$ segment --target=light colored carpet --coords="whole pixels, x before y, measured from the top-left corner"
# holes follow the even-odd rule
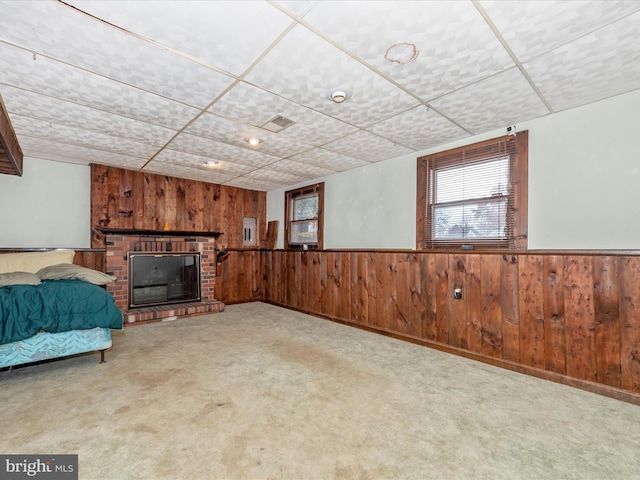
[[[81,479],[610,479],[640,479],[640,407],[469,360],[262,303],[228,306],[224,313],[132,328],[114,334],[114,347],[101,366],[95,354],[0,373],[0,453],[78,453]]]

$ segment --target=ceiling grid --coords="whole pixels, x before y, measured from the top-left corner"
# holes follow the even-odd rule
[[[78,164],[97,163],[265,191],[278,189],[440,145],[640,89],[640,0],[465,0],[395,1],[323,0],[167,1],[155,0],[114,2],[107,0],[0,0],[0,93],[25,156]],[[386,53],[395,45],[408,45],[416,58],[391,61]],[[264,126],[277,115],[293,121],[293,125],[276,132]],[[335,104],[330,95],[336,88],[346,93],[346,101]],[[251,137],[260,141],[256,147],[247,143]]]

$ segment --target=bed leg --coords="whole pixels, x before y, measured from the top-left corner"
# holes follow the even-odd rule
[[[105,350],[100,350],[101,359],[99,363],[106,363],[105,358]]]

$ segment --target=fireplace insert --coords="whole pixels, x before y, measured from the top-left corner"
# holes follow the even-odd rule
[[[191,252],[187,253],[129,253],[129,308],[198,301],[200,301],[200,254]]]

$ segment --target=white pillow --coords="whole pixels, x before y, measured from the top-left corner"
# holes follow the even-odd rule
[[[39,252],[27,252],[0,254],[0,273],[25,272],[32,273],[36,273],[41,269],[48,266],[63,263],[73,263],[73,259],[75,254],[74,250],[62,249],[64,250],[54,250]]]
[[[37,272],[37,276],[42,280],[76,279],[81,280],[98,285],[105,285],[116,280],[116,277],[91,269],[73,264],[59,264],[49,266],[42,269]]]
[[[41,283],[40,278],[36,274],[27,272],[14,272],[10,273],[0,273],[0,287],[11,285],[37,285]]]

